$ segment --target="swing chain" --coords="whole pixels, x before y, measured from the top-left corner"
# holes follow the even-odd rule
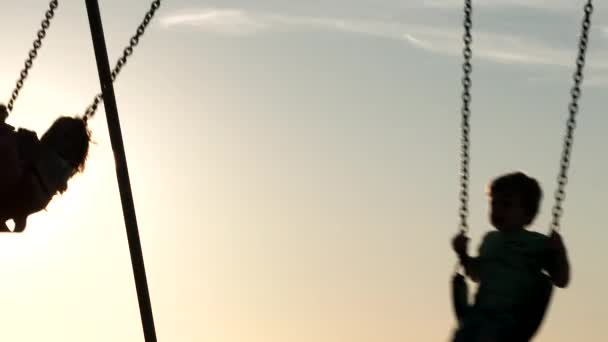
[[[140,39],[144,34],[147,27],[150,23],[161,4],[161,0],[155,0],[151,3],[151,7],[145,15],[143,20],[138,27],[135,35],[130,39],[129,44],[123,51],[122,55],[117,62],[111,73],[112,81],[115,81],[124,65],[126,64],[127,60],[133,53],[134,49],[138,44]],[[96,95],[93,101],[86,110],[83,118],[85,122],[94,116],[103,96],[101,92],[100,94]]]
[[[42,45],[42,40],[45,38],[52,19],[58,6],[58,0],[52,0],[49,4],[49,9],[45,13],[44,19],[41,23],[41,27],[37,33],[37,37],[33,43],[33,48],[29,51],[28,56],[24,64],[24,69],[20,72],[20,76],[13,91],[6,107],[7,109],[7,114],[12,112],[14,105],[22,88],[35,59],[38,55],[38,51]]]
[[[581,95],[581,86],[583,79],[583,70],[585,63],[586,52],[589,39],[589,32],[591,25],[591,17],[593,10],[592,0],[588,0],[584,8],[585,14],[582,24],[582,29],[579,44],[579,49],[576,64],[576,70],[573,76],[574,84],[571,90],[571,101],[569,105],[569,117],[567,121],[567,127],[563,147],[560,166],[560,171],[558,175],[558,185],[555,194],[555,203],[552,212],[552,221],[550,227],[552,231],[559,231],[560,227],[560,219],[563,213],[562,203],[566,197],[565,192],[565,187],[568,181],[567,172],[570,164],[572,147],[574,138],[573,134],[576,126],[576,117],[579,108],[578,101]]]
[[[460,183],[461,187],[460,192],[460,207],[459,211],[460,221],[459,230],[464,234],[468,232],[468,225],[467,221],[468,213],[468,207],[469,191],[468,193],[470,154],[469,152],[470,146],[470,140],[469,136],[470,130],[469,119],[471,114],[470,109],[471,96],[470,91],[472,83],[471,79],[472,67],[471,61],[472,55],[471,42],[472,44],[472,36],[471,32],[472,26],[472,0],[465,0],[465,6],[464,11],[465,15],[464,22],[464,34],[463,38],[465,45],[463,52],[464,62],[462,67],[464,74],[462,81],[463,89],[462,98],[463,104],[461,110],[462,121],[461,154],[461,170]]]

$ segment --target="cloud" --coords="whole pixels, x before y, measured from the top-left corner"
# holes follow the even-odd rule
[[[398,38],[401,28],[396,24],[379,22],[345,20],[338,18],[322,17],[293,16],[274,13],[255,12],[232,9],[208,9],[193,13],[172,15],[161,19],[161,23],[165,28],[186,27],[194,28],[204,32],[231,35],[249,35],[271,30],[280,31],[299,29],[309,29],[328,30],[377,36],[388,38]]]
[[[402,42],[426,51],[449,56],[462,56],[462,28],[456,27],[407,24],[399,21],[380,21],[325,17],[284,15],[286,14],[249,11],[236,9],[207,9],[198,12],[172,15],[162,19],[162,25],[167,28],[188,27],[208,33],[236,36],[247,36],[271,31],[308,30],[325,30],[378,37]],[[573,67],[577,49],[552,46],[545,41],[533,38],[502,33],[483,32],[475,31],[473,35],[473,58],[506,64],[567,67]],[[600,50],[595,56],[600,58],[592,58],[591,64],[595,68],[608,69],[606,53]],[[496,5],[513,0],[492,0],[488,2]],[[546,1],[536,0],[521,0],[539,5]],[[608,34],[608,29],[604,28],[604,34]]]
[[[188,26],[196,28],[206,32],[233,35],[244,35],[253,34],[267,29],[268,24],[256,17],[252,17],[249,13],[243,11],[230,9],[210,9],[198,13],[180,14],[166,17],[161,20],[162,25],[167,28],[182,26]]]
[[[551,47],[537,40],[510,35],[482,32],[474,33],[472,46],[474,59],[478,58],[504,64],[539,65],[552,66],[570,66],[574,65],[575,51]],[[419,48],[433,52],[453,56],[461,56],[463,47],[462,38],[462,33],[452,29],[444,28],[419,27],[410,29],[410,33],[404,34],[405,41]]]
[[[410,34],[404,34],[404,39],[411,44],[420,48],[430,50],[435,50],[431,44],[429,42],[421,40],[417,38]],[[458,52],[454,50],[455,51],[443,51],[449,54],[455,54]]]
[[[583,9],[583,4],[570,0],[485,0],[481,1],[473,1],[473,8],[482,7],[509,8],[530,8],[548,10],[571,10],[577,8]],[[464,2],[461,0],[422,0],[422,5],[426,7],[451,9],[454,8],[463,8]]]
[[[565,86],[571,87],[573,83],[572,77],[564,77],[563,73],[558,74],[548,74],[532,76],[527,78],[528,82],[539,84],[562,84]],[[604,73],[598,73],[600,74],[585,75],[583,83],[583,92],[585,88],[595,89],[593,88],[604,88],[608,87],[608,74]]]
[[[583,86],[585,87],[596,88],[603,88],[608,87],[608,76],[606,75],[602,75],[600,76],[596,76],[588,77],[588,78],[584,80]]]

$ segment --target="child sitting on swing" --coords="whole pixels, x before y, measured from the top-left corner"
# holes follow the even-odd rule
[[[542,197],[542,191],[537,181],[520,172],[500,176],[490,184],[488,193],[490,204],[490,222],[497,230],[486,234],[481,244],[478,257],[470,257],[467,251],[468,238],[463,234],[457,235],[452,241],[452,246],[464,267],[466,275],[479,284],[474,304],[465,316],[454,336],[453,342],[521,342],[516,335],[523,322],[520,314],[527,304],[534,300],[529,297],[543,271],[547,272],[552,283],[559,288],[566,288],[570,279],[570,269],[566,249],[560,235],[554,230],[550,236],[526,230],[536,217]]]
[[[66,192],[68,180],[77,173],[83,171],[88,153],[90,141],[90,132],[84,120],[79,118],[65,117],[58,118],[39,140],[35,132],[22,129],[16,130],[4,122],[8,114],[5,106],[0,103],[0,232],[10,232],[5,221],[12,219],[15,225],[13,232],[21,232],[25,229],[28,216],[46,208],[55,194]]]

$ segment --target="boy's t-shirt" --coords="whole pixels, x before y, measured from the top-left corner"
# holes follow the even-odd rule
[[[498,231],[492,231],[485,236],[479,250],[479,276],[480,282],[476,297],[475,304],[478,309],[493,311],[509,311],[524,303],[534,291],[531,291],[539,280],[539,276],[543,270],[546,270],[550,255],[549,244],[549,239],[546,235],[526,230],[505,233]]]

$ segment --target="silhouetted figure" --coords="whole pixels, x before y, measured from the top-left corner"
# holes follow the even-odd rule
[[[45,209],[56,193],[66,192],[69,179],[77,173],[83,171],[88,153],[90,141],[90,132],[83,120],[79,118],[65,117],[59,117],[39,140],[35,132],[23,129],[16,130],[5,122],[0,122],[0,232],[9,232],[5,222],[11,218],[15,224],[14,232],[22,232],[26,226],[27,217],[32,214]],[[0,105],[0,115],[7,110]]]
[[[6,120],[9,114],[6,106],[2,104],[0,104],[0,123],[4,123]]]
[[[465,313],[453,338],[453,342],[521,342],[529,339],[540,323],[550,296],[551,284],[564,289],[568,285],[570,278],[570,269],[565,246],[560,235],[555,231],[549,236],[526,230],[536,217],[542,197],[542,191],[536,180],[520,172],[500,176],[490,184],[488,193],[490,204],[490,222],[497,230],[486,234],[481,244],[478,257],[470,257],[467,252],[468,238],[462,233],[452,239],[452,247],[458,255],[468,277],[479,284],[474,303]],[[544,285],[543,281],[547,282],[548,288]],[[543,272],[547,272],[548,278]]]

